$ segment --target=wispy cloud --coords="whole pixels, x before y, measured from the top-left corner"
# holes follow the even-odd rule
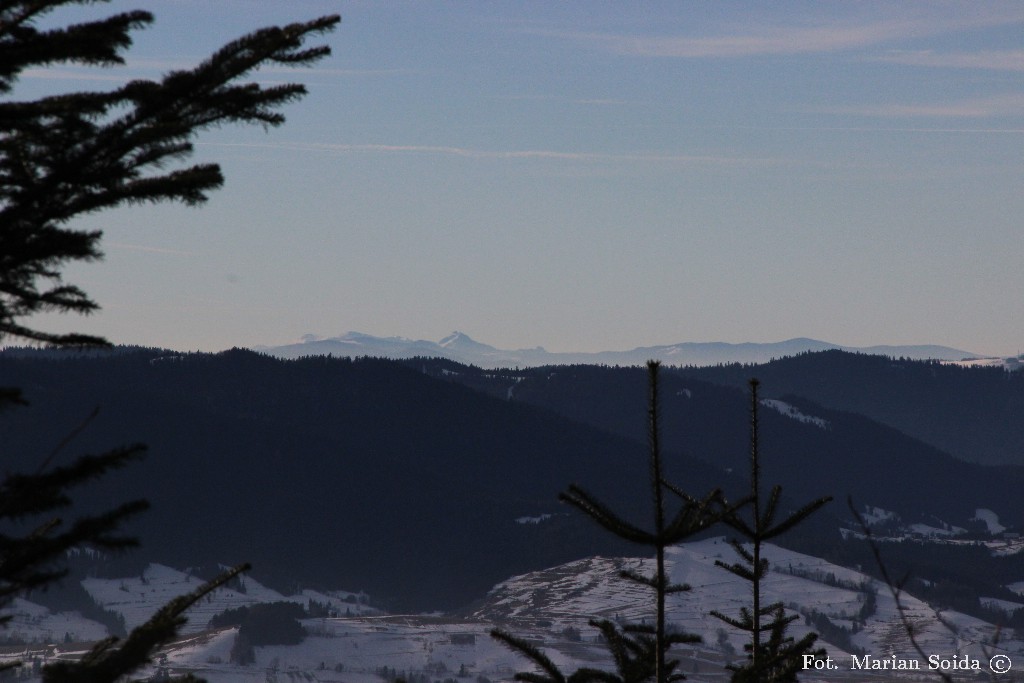
[[[542,95],[533,94],[529,95],[493,95],[489,97],[493,99],[507,101],[533,101],[580,104],[585,105],[633,105],[642,104],[642,102],[611,98],[575,98],[563,97],[552,95]]]
[[[976,134],[989,135],[1010,134],[1015,135],[1024,133],[1024,128],[993,128],[939,127],[905,126],[900,127],[871,125],[873,126],[743,126],[738,128],[749,130],[784,131],[829,132],[896,133],[929,134]]]
[[[592,105],[625,106],[639,104],[636,102],[616,99],[594,98],[592,99],[576,99],[571,101],[576,104]]]
[[[135,251],[151,253],[186,256],[192,255],[191,252],[167,248],[133,244],[114,242],[104,242],[103,246],[121,250]]]
[[[971,28],[1024,22],[1024,6],[1011,7],[1007,12],[948,17],[926,16],[874,21],[821,22],[815,25],[787,26],[762,25],[743,28],[727,34],[714,36],[666,36],[541,30],[536,33],[572,40],[616,54],[637,56],[691,58],[721,58],[834,52],[859,48],[898,40],[959,31]]]
[[[642,152],[627,153],[573,152],[541,149],[519,150],[491,150],[453,146],[407,145],[320,143],[197,143],[204,146],[255,148],[332,153],[352,153],[425,155],[455,157],[474,159],[502,159],[511,160],[528,159],[598,163],[618,162],[732,166],[759,166],[788,164],[794,161],[785,159],[704,155],[665,154]]]
[[[985,118],[1004,116],[1019,116],[1024,113],[1024,94],[1008,94],[999,96],[980,98],[943,103],[858,105],[810,109],[816,113],[822,113],[880,117],[906,118],[911,117]]]
[[[1011,71],[1024,71],[1024,50],[981,51],[972,53],[963,52],[953,53],[938,53],[930,50],[920,51],[894,51],[872,58],[871,61],[926,67],[1000,70]]]

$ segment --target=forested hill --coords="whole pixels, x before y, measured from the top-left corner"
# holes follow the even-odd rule
[[[286,361],[237,350],[216,354],[178,354],[149,350],[123,350],[106,354],[0,353],[0,386],[20,386],[32,405],[0,416],[0,437],[7,470],[37,469],[58,442],[99,405],[100,415],[58,455],[57,464],[79,454],[140,440],[151,445],[147,460],[81,490],[76,504],[100,508],[134,497],[150,498],[154,507],[134,527],[144,544],[139,556],[180,567],[251,560],[260,580],[369,591],[404,609],[445,609],[465,603],[511,575],[589,555],[630,552],[555,500],[569,483],[579,483],[636,520],[646,519],[646,378],[642,369],[581,366],[491,372],[440,360],[397,361],[314,358]],[[909,521],[965,525],[979,506],[997,511],[1004,526],[1019,527],[1024,516],[1022,468],[988,468],[966,463],[867,417],[827,409],[800,398],[761,406],[764,481],[783,484],[789,504],[826,494],[896,511]],[[732,496],[743,490],[747,472],[748,400],[744,391],[665,373],[662,400],[667,477],[697,496],[721,485]],[[799,531],[825,534],[837,540],[841,501]]]
[[[729,365],[678,370],[681,375],[736,387],[743,386],[749,377],[756,376],[763,381],[766,396],[798,395],[833,409],[856,412],[893,427],[967,461],[991,464],[1024,464],[1024,372],[1008,372],[1000,367],[967,367],[937,362],[907,360],[836,351],[799,354],[758,365]]]
[[[769,401],[760,407],[763,481],[780,483],[793,500],[804,500],[828,493],[843,502],[851,494],[855,501],[895,510],[910,520],[934,522],[935,518],[964,526],[978,507],[992,507],[1013,524],[1024,522],[1024,503],[1018,494],[1024,484],[1024,467],[987,467],[961,461],[930,445],[863,415],[827,408],[800,397],[787,395],[785,401]],[[513,403],[528,403],[638,441],[646,438],[644,416],[645,375],[641,369],[594,366],[556,366],[502,371],[484,370],[453,364],[449,361],[421,359],[407,363],[426,372],[509,399]],[[663,436],[665,447],[743,474],[747,473],[749,408],[746,389],[718,384],[663,372],[661,397]],[[771,379],[762,381],[762,398],[774,395]]]
[[[647,475],[645,445],[588,427],[535,407],[491,398],[389,361],[312,358],[288,362],[238,350],[211,355],[132,351],[98,355],[0,354],[0,385],[21,387],[31,405],[0,417],[5,468],[35,470],[54,446],[98,405],[99,415],[60,455],[64,458],[140,440],[151,447],[147,460],[81,490],[77,504],[98,508],[138,496],[151,500],[153,507],[134,528],[144,541],[139,555],[180,567],[217,562],[253,561],[257,577],[371,592],[397,608],[434,609],[454,607],[479,596],[510,575],[593,554],[628,552],[558,503],[557,496],[571,482],[583,484],[616,506],[639,507]],[[697,492],[724,483],[720,471],[693,461],[683,466]],[[539,525],[516,520],[552,515]]]

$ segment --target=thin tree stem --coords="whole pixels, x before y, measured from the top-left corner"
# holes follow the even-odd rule
[[[758,380],[750,379],[751,413],[750,426],[751,460],[751,479],[754,523],[753,554],[753,569],[755,577],[753,584],[753,611],[752,664],[755,671],[759,670],[759,659],[761,624],[760,594],[761,550],[761,539],[763,528],[759,496],[759,468],[758,419]]]
[[[658,379],[659,363],[653,361],[648,364],[650,380],[649,385],[649,435],[651,462],[651,477],[655,510],[656,560],[657,565],[656,572],[656,663],[655,680],[659,683],[665,683],[665,599],[667,583],[665,569],[664,513],[658,416]]]

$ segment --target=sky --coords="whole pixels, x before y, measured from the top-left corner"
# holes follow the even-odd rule
[[[805,336],[850,346],[937,343],[979,353],[1009,355],[1024,350],[1024,2],[941,2],[356,2],[240,0],[117,1],[51,20],[139,8],[154,11],[156,23],[138,34],[122,69],[87,69],[61,65],[24,74],[14,96],[111,87],[128,78],[152,78],[196,63],[227,41],[260,27],[340,12],[343,22],[325,41],[334,54],[308,70],[259,70],[255,81],[306,83],[310,95],[285,109],[287,124],[277,129],[226,127],[197,135],[195,160],[220,162],[228,182],[201,208],[166,205],[117,209],[82,218],[74,225],[104,231],[104,261],[67,267],[65,279],[84,288],[103,308],[96,315],[36,318],[43,329],[101,334],[113,341],[195,351],[289,343],[308,333],[328,337],[352,331],[437,341],[455,329],[500,348],[544,347],[552,351],[598,351],[691,341],[766,342]]]

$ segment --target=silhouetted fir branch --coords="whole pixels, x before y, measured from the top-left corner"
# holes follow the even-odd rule
[[[799,614],[787,616],[781,603],[776,603],[765,614],[774,616],[768,628],[769,638],[762,648],[759,671],[749,668],[734,668],[732,680],[736,683],[763,683],[767,681],[795,681],[798,673],[803,667],[803,654],[821,654],[820,650],[816,652],[811,650],[818,636],[813,633],[806,634],[800,641],[796,641],[786,633],[788,625],[799,618]]]
[[[53,515],[56,511],[71,506],[68,490],[88,482],[140,458],[145,449],[140,446],[130,446],[96,456],[82,456],[70,465],[33,475],[8,475],[0,484],[0,609],[6,607],[15,596],[49,584],[65,576],[66,570],[58,567],[70,549],[86,544],[109,550],[122,550],[138,545],[135,539],[116,534],[116,530],[128,519],[147,509],[149,503],[139,500],[126,503],[104,513],[75,520],[65,531],[57,533],[64,525],[61,517],[53,516],[38,524],[27,534],[20,532],[27,520],[33,517]],[[10,618],[0,617],[0,624]]]
[[[735,628],[750,634],[751,640],[745,647],[749,660],[745,666],[727,666],[733,673],[732,682],[744,682],[769,683],[795,681],[797,671],[802,665],[802,655],[824,652],[811,650],[818,636],[810,633],[799,641],[785,635],[787,627],[797,616],[786,616],[781,602],[762,606],[761,584],[768,572],[770,562],[761,556],[762,544],[790,530],[831,500],[831,495],[810,502],[777,524],[775,520],[781,495],[781,486],[773,486],[763,505],[760,487],[759,404],[757,379],[749,381],[750,391],[750,410],[751,522],[746,520],[733,510],[723,520],[749,542],[750,550],[734,538],[729,542],[741,560],[731,564],[716,560],[716,565],[750,583],[752,587],[752,606],[741,608],[739,618],[730,617],[718,611],[711,611],[712,615]],[[762,634],[768,632],[768,641],[762,642]]]
[[[530,659],[544,674],[538,674],[530,672],[520,672],[515,674],[514,679],[531,683],[565,683],[566,679],[556,665],[538,648],[531,643],[499,629],[493,629],[489,632],[492,637]]]
[[[8,100],[20,74],[29,69],[67,62],[105,67],[124,64],[123,52],[132,45],[131,32],[151,24],[154,16],[144,11],[125,12],[103,19],[50,28],[41,27],[43,17],[62,7],[92,5],[94,0],[6,0],[0,4],[0,116],[0,342],[11,336],[51,345],[107,345],[106,340],[92,335],[50,333],[21,324],[20,319],[41,312],[93,312],[99,307],[81,288],[63,282],[61,269],[70,262],[99,260],[101,231],[69,228],[71,220],[87,213],[132,203],[174,201],[200,205],[224,180],[217,165],[206,163],[167,169],[191,155],[195,133],[225,123],[255,123],[266,128],[284,123],[280,108],[306,94],[298,83],[269,86],[242,81],[263,65],[307,65],[329,54],[328,46],[305,47],[306,40],[331,30],[341,19],[335,15],[259,30],[230,42],[192,70],[174,71],[155,81],[136,80],[109,91],[73,92],[23,101]],[[44,587],[67,574],[62,564],[69,549],[85,546],[121,551],[137,542],[116,532],[124,521],[147,508],[145,501],[127,502],[105,513],[83,517],[66,526],[54,513],[70,505],[70,490],[140,458],[145,448],[137,444],[82,458],[59,468],[50,465],[82,427],[67,435],[30,475],[7,474],[0,483],[0,610],[29,589]],[[83,660],[44,667],[45,681],[111,682],[125,679],[179,631],[185,609],[246,568],[241,566],[166,606],[120,643],[114,638],[100,642]],[[0,388],[0,409],[26,403],[17,388]]]
[[[51,345],[106,344],[102,338],[78,334],[54,334],[24,326],[17,319],[44,311],[90,313],[99,307],[81,288],[63,283],[60,268],[70,261],[100,259],[100,232],[65,227],[72,218],[98,210],[131,203],[176,201],[195,206],[207,200],[208,192],[222,186],[223,178],[218,165],[205,163],[168,170],[167,166],[191,155],[196,132],[227,123],[242,123],[273,127],[285,122],[279,108],[302,97],[307,90],[300,84],[265,85],[241,81],[263,65],[306,65],[330,54],[327,46],[304,47],[305,40],[330,30],[341,20],[335,14],[304,22],[262,29],[230,42],[192,70],[172,71],[159,80],[135,80],[109,91],[73,92],[27,101],[0,102],[0,337],[17,336]],[[77,62],[105,67],[124,63],[122,52],[131,45],[131,32],[154,21],[149,12],[127,12],[105,19],[49,30],[36,28],[40,17],[63,6],[89,4],[88,0],[11,0],[0,5],[0,94],[10,93],[24,70],[57,63]]]
[[[56,662],[43,668],[43,683],[63,683],[67,681],[87,681],[91,683],[113,683],[148,663],[156,649],[176,637],[180,629],[186,622],[185,611],[208,594],[251,568],[247,563],[231,569],[190,593],[176,598],[160,609],[144,624],[134,629],[122,643],[116,638],[108,638],[96,644],[81,660]]]
[[[53,461],[68,444],[91,424],[99,414],[99,407],[97,406],[81,423],[70,432],[53,448],[49,454],[39,465],[35,474],[40,474],[47,470]]]
[[[622,519],[609,508],[576,485],[570,485],[567,491],[560,494],[559,500],[577,508],[607,530],[620,538],[639,544],[652,545],[658,541],[657,535],[643,530]]]

